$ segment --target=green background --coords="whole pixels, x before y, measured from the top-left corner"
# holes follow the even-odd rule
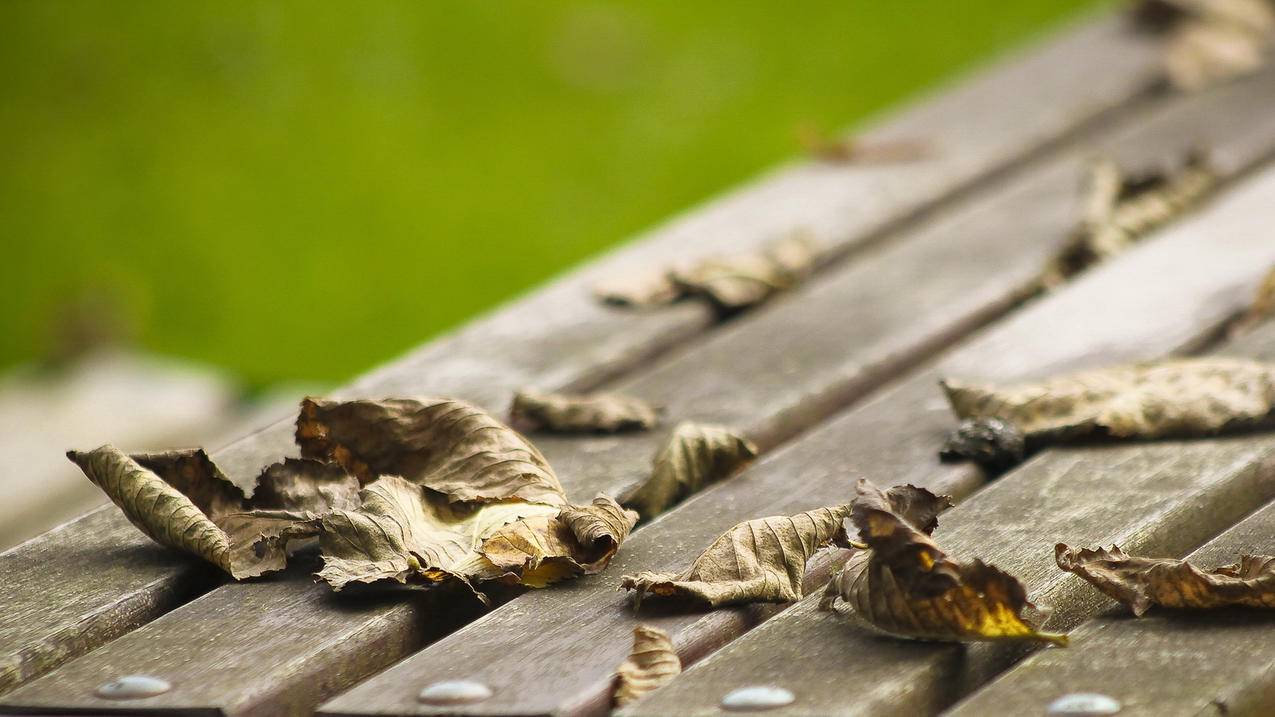
[[[336,381],[360,371],[795,153],[794,128],[805,121],[826,128],[844,127],[1077,13],[1089,0],[850,0],[790,3],[412,1],[391,3],[73,2],[32,1],[0,3],[0,157],[0,231],[6,250],[0,266],[0,366],[45,356],[73,304],[93,317],[133,326],[136,340],[149,349],[218,364],[255,386],[284,379]]]

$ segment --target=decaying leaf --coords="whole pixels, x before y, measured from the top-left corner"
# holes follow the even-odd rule
[[[1275,316],[1275,267],[1265,277],[1249,307],[1231,328],[1231,337],[1237,337],[1246,333],[1265,321]]]
[[[752,442],[731,429],[721,426],[684,422],[676,426],[664,446],[654,459],[650,477],[630,493],[623,501],[625,506],[637,511],[643,518],[649,519],[661,513],[670,506],[707,485],[732,475],[758,454],[758,450]]]
[[[721,313],[733,313],[763,302],[776,293],[793,287],[809,274],[820,256],[819,244],[804,232],[797,232],[756,251],[728,256],[707,257],[688,266],[674,267],[609,282],[596,288],[595,293],[605,302],[618,305],[644,307],[665,305],[686,297],[698,296],[709,300]]]
[[[621,707],[631,703],[668,683],[681,673],[681,662],[668,635],[660,629],[646,625],[638,625],[634,630],[634,641],[631,653],[617,670],[613,699],[613,706]]]
[[[1074,549],[1061,543],[1056,546],[1056,562],[1061,569],[1076,574],[1109,596],[1130,607],[1136,616],[1141,616],[1153,605],[1170,608],[1209,609],[1233,605],[1275,609],[1275,556],[1242,555],[1238,564],[1218,568],[1206,572],[1183,560],[1132,557],[1113,545],[1110,549]]]
[[[649,430],[659,422],[659,411],[645,401],[620,394],[604,393],[577,395],[543,393],[529,390],[516,393],[511,409],[511,420],[519,427],[529,431],[540,430],[565,433],[611,433],[635,430]]]
[[[850,505],[821,508],[791,516],[780,516],[755,519],[738,524],[719,537],[682,573],[643,572],[635,576],[622,576],[621,588],[636,591],[636,605],[646,593],[689,602],[708,607],[757,602],[790,602],[802,599],[802,580],[807,560],[820,548],[830,544],[845,544],[843,521],[850,513]]]
[[[395,475],[448,496],[452,502],[487,502],[515,499],[536,503],[562,504],[566,502],[561,485],[542,454],[520,434],[474,406],[458,400],[437,398],[334,401],[307,398],[303,401],[297,425],[297,441],[306,457],[337,462],[366,485],[383,475]]]
[[[287,560],[287,544],[292,540],[313,536],[317,531],[316,515],[335,508],[354,506],[357,482],[338,467],[310,461],[289,461],[272,466],[263,473],[251,500],[221,472],[203,450],[127,455],[110,445],[86,452],[69,451],[68,457],[121,508],[130,521],[151,538],[164,545],[201,557],[240,580],[284,568]]]
[[[1208,435],[1234,428],[1251,427],[1269,419],[1275,404],[1275,365],[1230,358],[1173,359],[1088,371],[1035,383],[999,387],[948,380],[941,382],[954,413],[961,419],[989,424],[994,419],[1013,428],[989,432],[994,438],[981,446],[969,439],[977,432],[969,425],[962,426],[943,449],[944,456],[997,461],[1012,460],[996,450],[1010,441],[1001,435],[1010,430],[1021,433],[1028,450],[1050,443],[1099,436],[1146,439]]]
[[[518,576],[519,583],[533,587],[541,587],[563,579],[598,572],[608,564],[637,521],[637,514],[626,510],[608,496],[598,496],[590,506],[566,506],[555,515],[529,518],[507,525],[482,541],[479,551],[502,575]]]
[[[1165,34],[1165,68],[1173,85],[1181,90],[1192,91],[1256,71],[1267,61],[1275,35],[1275,10],[1268,0],[1144,0],[1135,5],[1135,18],[1145,27]]]
[[[1218,176],[1203,152],[1191,152],[1180,168],[1158,170],[1129,174],[1108,159],[1093,164],[1086,182],[1084,215],[1079,225],[1059,252],[1050,262],[1040,280],[1044,287],[1055,287],[1081,272],[1128,250],[1148,234],[1199,204],[1217,188]]]
[[[860,480],[851,516],[867,549],[852,556],[826,589],[821,608],[835,611],[838,599],[853,607],[849,615],[861,623],[891,635],[915,639],[950,641],[1027,640],[1066,645],[1066,635],[1039,632],[1025,621],[1021,613],[1034,607],[1027,601],[1025,589],[1015,578],[979,560],[963,563],[949,559],[930,537],[938,514],[952,504],[945,498],[912,486],[900,486],[884,492],[866,480]]]

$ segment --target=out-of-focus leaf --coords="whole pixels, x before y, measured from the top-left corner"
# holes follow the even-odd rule
[[[699,490],[704,486],[732,475],[758,454],[753,443],[733,430],[722,426],[684,422],[675,427],[665,445],[655,457],[650,477],[630,493],[623,501],[624,505],[636,511],[645,519],[652,518],[683,498]]]
[[[1126,438],[1151,438],[1208,435],[1232,428],[1251,427],[1269,419],[1275,404],[1275,365],[1227,357],[1166,360],[1088,371],[1040,382],[1000,387],[946,380],[942,384],[955,415],[967,421],[1000,420],[1022,434],[1029,449],[1050,443],[1094,436]],[[967,440],[976,433],[970,425],[963,425],[943,449],[945,455],[959,455],[973,459],[995,454],[995,444],[978,446]]]
[[[1155,170],[1129,174],[1108,159],[1092,164],[1084,190],[1085,197],[1083,218],[1064,246],[1050,262],[1040,280],[1044,287],[1056,287],[1077,274],[1128,250],[1149,233],[1180,216],[1200,203],[1216,189],[1219,177],[1203,152],[1191,152],[1180,168]]]
[[[612,704],[618,708],[629,704],[672,681],[681,671],[681,662],[667,633],[657,628],[646,625],[638,625],[634,630],[634,643],[630,654],[617,670]]]
[[[1221,567],[1207,572],[1183,560],[1132,557],[1113,545],[1110,549],[1074,549],[1061,543],[1056,546],[1056,562],[1061,569],[1076,574],[1109,596],[1130,607],[1136,616],[1141,616],[1153,605],[1170,608],[1209,609],[1233,605],[1275,609],[1275,556],[1242,555],[1238,564]]]
[[[867,549],[853,556],[826,588],[821,608],[836,611],[838,599],[851,606],[850,616],[869,627],[896,636],[917,639],[951,641],[1026,640],[1066,644],[1066,636],[1039,632],[1024,620],[1021,613],[1032,607],[1021,584],[1015,578],[979,560],[963,563],[950,560],[930,537],[939,512],[951,505],[947,499],[908,485],[885,493],[866,480],[860,481],[851,516]]]
[[[622,576],[622,588],[636,591],[636,605],[648,593],[708,607],[755,602],[792,602],[802,598],[802,581],[807,560],[820,548],[833,543],[843,544],[845,540],[843,521],[850,513],[850,505],[820,508],[795,515],[761,518],[737,524],[714,541],[687,570],[680,573],[643,572],[635,576]]]
[[[1248,309],[1232,327],[1231,336],[1237,337],[1248,332],[1265,321],[1275,316],[1275,268],[1271,269],[1259,287],[1253,300]]]
[[[515,395],[510,413],[514,424],[529,431],[540,430],[565,433],[610,433],[635,430],[649,430],[659,422],[659,411],[641,399],[617,394],[605,393],[578,395],[540,393],[535,391],[521,391]]]
[[[326,466],[309,461],[292,461],[272,466],[262,475],[252,501],[248,500],[241,489],[231,483],[202,450],[128,455],[109,445],[87,452],[68,452],[68,456],[121,508],[130,521],[151,538],[164,545],[196,555],[226,571],[238,580],[284,568],[287,557],[287,544],[292,540],[315,535],[317,514],[339,506],[350,505],[357,482],[335,466]]]
[[[1257,71],[1267,62],[1275,35],[1275,9],[1268,0],[1142,0],[1134,4],[1134,17],[1141,26],[1165,34],[1164,64],[1171,83],[1180,90],[1196,91],[1227,80]]]
[[[911,139],[881,140],[867,140],[857,137],[829,137],[810,124],[798,127],[798,140],[804,151],[812,157],[825,162],[841,164],[874,164],[908,162],[920,160],[932,155],[932,148],[927,142]]]
[[[304,456],[337,462],[366,485],[381,476],[394,475],[443,494],[455,502],[490,502],[513,499],[535,503],[566,504],[562,487],[544,457],[526,438],[474,406],[458,400],[437,398],[334,401],[308,398],[303,401],[297,425],[297,440]]]

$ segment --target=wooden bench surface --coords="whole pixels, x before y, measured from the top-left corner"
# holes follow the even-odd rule
[[[859,475],[886,484],[910,482],[954,494],[961,502],[943,521],[939,539],[955,554],[979,555],[1019,575],[1041,601],[1055,605],[1054,624],[1104,635],[1129,651],[1138,639],[1098,628],[1106,604],[1076,578],[1052,568],[1052,543],[1114,541],[1167,555],[1185,555],[1275,498],[1275,439],[1268,436],[1047,451],[990,485],[975,466],[938,464],[935,449],[953,422],[935,382],[942,375],[1005,380],[1184,352],[1216,349],[1275,361],[1275,324],[1231,346],[1217,341],[1275,259],[1275,171],[1264,166],[1275,153],[1275,73],[1267,72],[1191,96],[1161,92],[1158,50],[1114,17],[1077,25],[876,123],[867,137],[925,139],[935,150],[922,161],[889,165],[793,164],[655,230],[629,245],[351,384],[337,396],[448,395],[503,413],[515,389],[618,390],[665,405],[669,426],[688,419],[731,425],[758,443],[763,458],[737,477],[710,487],[638,528],[606,572],[514,597],[484,615],[447,609],[432,599],[346,597],[312,581],[315,556],[302,554],[282,575],[228,584],[212,570],[152,544],[110,505],[0,555],[0,713],[196,712],[218,714],[606,714],[611,680],[640,621],[669,631],[688,671],[668,686],[625,710],[626,714],[717,714],[723,693],[756,681],[779,683],[799,695],[789,714],[935,713],[973,695],[960,709],[979,715],[980,692],[1022,691],[1026,712],[1036,709],[1057,663],[1084,683],[1084,652],[1045,651],[893,642],[867,636],[813,609],[814,601],[693,613],[633,609],[616,587],[621,573],[684,568],[715,536],[740,520],[847,501]],[[1038,272],[1077,223],[1077,188],[1091,157],[1107,154],[1133,166],[1176,159],[1199,144],[1210,147],[1226,191],[1207,207],[1159,232],[1142,246],[1046,296],[1039,291]],[[804,228],[831,251],[806,285],[724,324],[698,301],[642,312],[603,306],[589,294],[599,280],[720,251],[739,251]],[[607,437],[532,436],[577,502],[602,491],[616,496],[645,476],[669,429]],[[261,467],[294,452],[291,423],[282,421],[213,453],[233,479],[249,487]],[[415,699],[422,687],[446,679],[481,680],[494,696],[473,705],[432,708]],[[174,689],[136,704],[102,700],[93,688],[126,673],[158,675]],[[1256,705],[1271,685],[1256,650],[1233,704]],[[821,554],[807,580],[815,588],[834,563]]]

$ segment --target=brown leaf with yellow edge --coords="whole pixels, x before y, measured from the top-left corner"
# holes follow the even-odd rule
[[[622,576],[621,588],[636,591],[635,607],[646,593],[708,607],[757,602],[792,602],[802,598],[802,583],[807,559],[825,545],[845,543],[843,521],[850,513],[850,505],[821,508],[791,516],[766,517],[739,523],[718,538],[682,573],[643,572],[633,576]]]
[[[1269,420],[1275,405],[1275,364],[1231,358],[1214,357],[1164,360],[1093,370],[1038,382],[1000,387],[946,380],[941,383],[954,413],[965,422],[944,447],[945,458],[958,456],[985,460],[997,451],[993,446],[983,453],[966,441],[977,424],[994,420],[1001,422],[1001,433],[1016,431],[1029,449],[1052,443],[1098,436],[1147,439],[1211,435],[1234,428],[1254,427]]]
[[[1275,608],[1275,556],[1241,555],[1238,563],[1206,572],[1183,560],[1163,558],[1141,558],[1128,555],[1114,545],[1109,549],[1074,549],[1060,542],[1056,547],[1056,562],[1061,569],[1076,574],[1109,596],[1130,607],[1135,616],[1142,616],[1152,605],[1182,609],[1210,609],[1235,605],[1262,608]]]
[[[645,519],[650,519],[661,513],[670,506],[710,484],[735,474],[758,454],[758,449],[750,440],[728,427],[683,421],[674,428],[669,438],[654,460],[651,474],[646,481],[634,488],[622,501],[625,507],[635,510]]]
[[[524,430],[566,433],[609,433],[652,429],[659,421],[659,411],[648,403],[637,398],[611,393],[584,394],[580,395],[544,393],[527,390],[515,394],[510,412],[513,423]]]
[[[1040,280],[1046,288],[1056,287],[1089,268],[1127,251],[1150,233],[1193,208],[1215,191],[1218,185],[1218,176],[1204,152],[1190,152],[1179,168],[1129,173],[1110,160],[1097,161],[1091,167],[1086,180],[1083,218],[1066,243],[1049,263]]]
[[[955,641],[1026,640],[1066,645],[1066,635],[1039,632],[1022,618],[1022,613],[1032,607],[1020,582],[999,569],[977,560],[965,563],[950,560],[928,535],[936,525],[936,514],[951,503],[922,489],[909,486],[887,493],[865,480],[861,480],[851,516],[867,549],[852,556],[825,591],[820,608],[837,611],[836,602],[841,599],[853,609],[847,615],[866,626],[893,636],[924,640]]]
[[[357,482],[335,466],[306,461],[290,461],[269,467],[262,475],[252,500],[247,499],[241,489],[229,481],[203,450],[128,455],[109,445],[88,452],[68,451],[68,457],[120,507],[132,523],[158,543],[201,557],[240,580],[285,568],[289,541],[315,535],[317,513],[353,504]]]
[[[663,630],[647,625],[639,625],[634,628],[634,642],[630,654],[617,670],[613,695],[613,706],[618,708],[629,704],[669,683],[682,672],[681,662],[668,635]]]
[[[439,398],[334,401],[308,398],[303,401],[297,423],[297,441],[305,457],[335,461],[365,484],[391,474],[446,495],[452,502],[489,502],[513,500],[550,504],[566,504],[561,485],[544,457],[526,438],[474,406],[458,400]]]
[[[598,572],[606,567],[637,521],[637,514],[624,509],[610,497],[598,496],[590,506],[565,506],[556,515],[527,518],[507,525],[483,540],[478,552],[503,574],[516,576],[519,583],[533,587],[543,587],[559,580]]]

